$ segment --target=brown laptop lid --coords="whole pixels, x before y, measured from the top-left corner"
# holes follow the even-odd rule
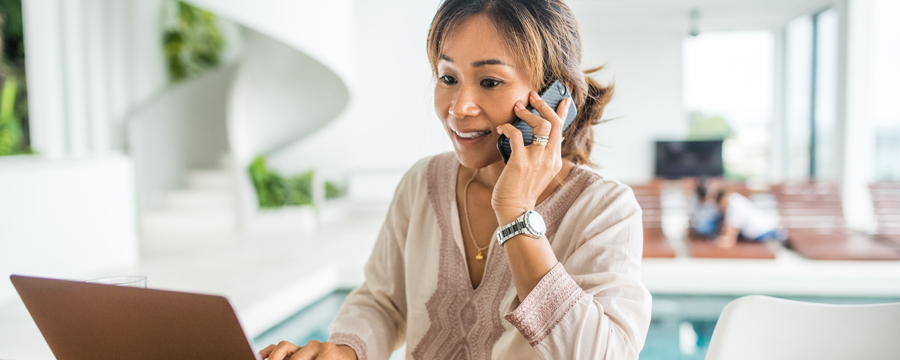
[[[181,359],[221,359],[252,360],[257,359],[231,306],[224,297],[217,296],[39,278],[13,275],[11,279],[32,317],[58,360],[92,360],[100,358],[114,358],[138,360]]]

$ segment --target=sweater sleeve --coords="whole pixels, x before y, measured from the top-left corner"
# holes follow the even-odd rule
[[[377,238],[373,251],[364,268],[365,280],[363,284],[349,294],[329,328],[331,335],[329,341],[341,345],[348,345],[356,351],[359,360],[388,359],[392,352],[403,344],[405,340],[406,318],[407,310],[403,251],[410,219],[410,211],[416,187],[421,183],[419,173],[425,161],[421,161],[408,172],[398,186],[384,223]]]
[[[640,274],[643,241],[642,234],[641,211],[631,190],[620,183],[608,197],[613,197],[593,206],[598,211],[585,211],[584,229],[580,238],[572,242],[574,250],[546,274],[532,292],[521,302],[515,297],[505,318],[516,327],[543,359],[637,359],[645,340],[650,321],[651,296],[641,281]],[[557,238],[553,241],[567,241]]]

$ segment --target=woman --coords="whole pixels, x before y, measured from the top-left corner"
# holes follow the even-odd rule
[[[641,212],[629,187],[594,174],[588,167],[593,130],[611,93],[580,71],[581,47],[574,15],[562,0],[448,0],[441,5],[431,25],[427,47],[435,78],[435,109],[454,146],[454,152],[421,160],[402,178],[365,271],[367,281],[349,295],[330,328],[332,334],[328,343],[311,342],[302,347],[285,342],[262,349],[261,357],[271,359],[387,359],[394,350],[406,342],[406,359],[636,359],[644,342],[650,319],[650,295],[639,279],[642,244]],[[565,133],[560,130],[569,104],[565,101],[553,110],[535,92],[559,78],[570,87],[579,115]],[[530,124],[535,135],[549,137],[548,143],[525,146],[521,133],[509,123],[518,117]],[[509,136],[513,152],[506,165],[495,146],[500,135]],[[514,224],[530,230],[531,234],[497,236],[496,231]],[[540,117],[525,109],[529,104],[540,112]],[[547,227],[541,236],[540,217]],[[527,227],[521,217],[527,215],[531,223]]]

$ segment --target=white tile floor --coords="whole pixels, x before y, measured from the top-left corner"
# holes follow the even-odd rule
[[[128,274],[147,275],[149,288],[225,295],[235,308],[247,335],[253,338],[304,307],[336,289],[355,287],[363,281],[362,268],[371,250],[386,213],[386,203],[342,205],[340,209],[328,209],[330,220],[322,224],[316,233],[284,238],[258,238],[235,242],[230,239],[211,250],[197,250],[155,255],[143,258],[137,266],[112,271],[96,276],[101,277]],[[17,299],[0,305],[0,359],[53,359],[53,356],[21,301]]]

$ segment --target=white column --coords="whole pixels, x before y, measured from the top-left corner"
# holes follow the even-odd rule
[[[108,51],[109,46],[106,34],[110,29],[105,26],[108,13],[105,0],[82,0],[84,8],[85,57],[87,80],[88,107],[90,136],[90,149],[92,153],[104,153],[110,151],[110,139],[111,133],[110,126],[108,84],[107,78],[108,74]]]
[[[88,154],[90,143],[90,131],[87,83],[88,79],[87,75],[85,30],[84,23],[84,0],[62,0],[63,47],[64,51],[64,81],[65,89],[69,147],[69,153],[75,156]]]
[[[786,84],[784,72],[786,59],[784,50],[785,44],[785,34],[784,26],[771,30],[773,37],[773,70],[772,74],[773,92],[772,121],[769,125],[770,134],[769,151],[768,180],[773,183],[784,181],[787,177],[787,173],[784,169],[787,164],[787,157],[789,154],[784,145],[786,136],[785,111],[784,107],[785,97],[785,88]]]
[[[27,83],[29,95],[28,99],[30,131],[30,139],[32,148],[44,156],[53,157],[61,157],[67,153],[66,118],[65,114],[66,104],[62,81],[64,69],[62,47],[61,8],[59,0],[22,0],[23,10],[24,32],[26,51]]]
[[[872,201],[867,185],[871,180],[874,152],[874,143],[871,136],[872,132],[870,108],[871,73],[870,68],[872,52],[872,0],[842,0],[845,20],[841,22],[844,29],[842,36],[844,45],[841,54],[845,61],[845,91],[842,99],[845,103],[845,111],[842,115],[843,153],[843,165],[841,173],[843,188],[843,200],[846,220],[851,227],[864,230],[874,230],[875,222]]]
[[[109,10],[106,19],[106,56],[108,60],[107,75],[107,82],[109,99],[110,145],[111,149],[123,150],[125,146],[125,122],[129,107],[128,88],[129,75],[128,58],[129,43],[128,38],[131,33],[128,19],[131,1],[113,0],[106,0],[106,5]]]
[[[143,0],[130,2],[128,11],[130,24],[129,40],[130,44],[128,51],[130,64],[129,73],[129,88],[127,93],[129,97],[129,106],[133,109],[144,104],[158,94],[168,85],[167,70],[162,47],[162,36],[163,32],[161,19],[162,0]]]

